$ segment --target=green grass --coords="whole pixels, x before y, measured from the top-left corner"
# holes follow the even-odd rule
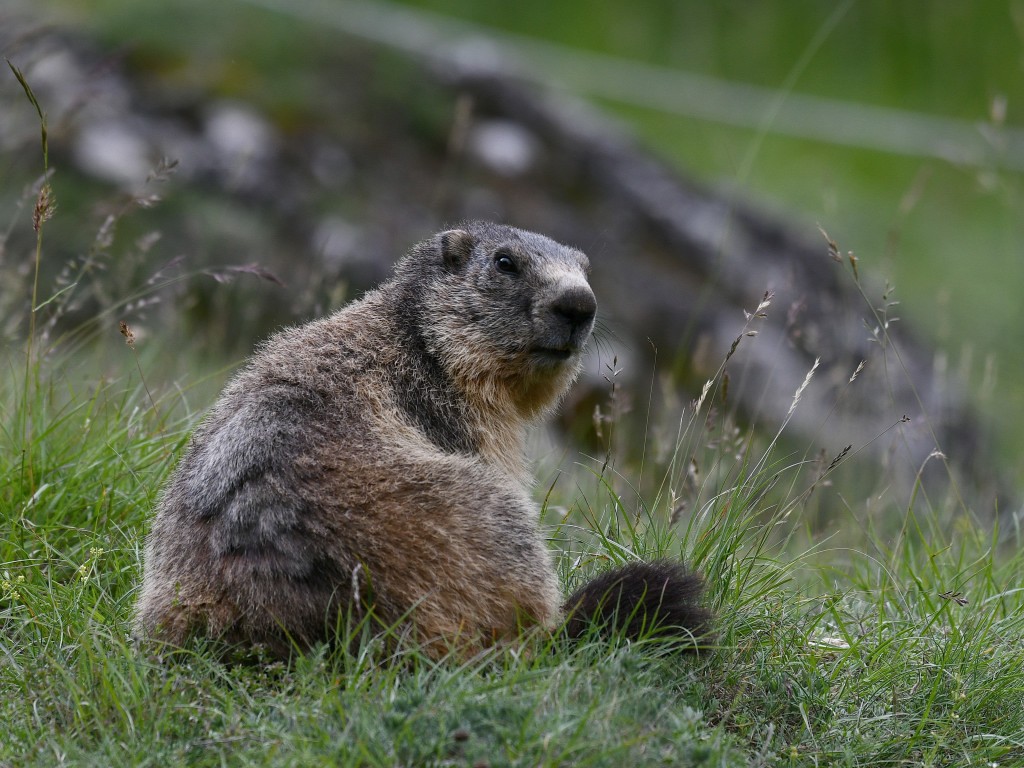
[[[40,342],[31,358],[14,357],[3,375],[0,504],[9,512],[0,557],[0,765],[575,765],[1015,765],[1024,759],[1024,554],[995,548],[994,537],[956,504],[925,509],[908,497],[901,508],[886,501],[884,527],[851,512],[851,529],[827,539],[801,526],[810,498],[827,491],[822,466],[783,454],[782,443],[745,434],[711,406],[722,397],[720,375],[699,407],[683,405],[671,452],[650,451],[642,465],[614,437],[631,431],[620,414],[603,426],[610,457],[565,469],[575,482],[555,482],[546,517],[567,587],[604,562],[661,555],[684,556],[704,572],[718,617],[718,646],[695,657],[661,643],[533,641],[477,659],[430,661],[411,646],[393,647],[350,627],[351,650],[319,650],[288,665],[226,665],[201,646],[167,659],[151,658],[132,647],[128,632],[140,564],[140,544],[158,491],[198,415],[179,388],[140,380],[148,360],[125,345],[116,372],[102,374]],[[850,507],[879,505],[865,498]]]
[[[753,476],[716,447],[722,485],[705,486],[698,510],[669,529],[666,503],[637,508],[619,490],[636,468],[622,469],[567,497],[568,519],[548,513],[562,547],[565,581],[576,580],[576,561],[603,560],[685,551],[709,577],[711,597],[719,609],[720,646],[698,658],[683,656],[654,641],[639,644],[539,642],[466,663],[428,661],[412,647],[389,653],[373,638],[363,638],[351,653],[322,650],[285,667],[229,666],[200,648],[164,663],[139,654],[127,639],[142,538],[157,488],[180,450],[193,413],[167,424],[176,394],[157,395],[158,417],[125,349],[124,372],[114,381],[78,391],[58,358],[38,363],[38,388],[30,393],[31,443],[4,429],[2,505],[11,512],[0,552],[0,724],[0,765],[300,765],[759,765],[774,761],[794,765],[1012,765],[1024,760],[1024,601],[1020,588],[1024,556],[995,551],[989,536],[963,517],[951,528],[906,512],[899,535],[883,541],[866,533],[836,552],[827,541],[800,553],[779,540],[800,535],[769,503],[777,474],[798,471],[769,465]],[[4,427],[19,423],[24,401],[17,385],[5,388]]]

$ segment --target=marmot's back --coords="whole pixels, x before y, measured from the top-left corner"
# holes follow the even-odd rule
[[[525,427],[554,406],[577,374],[581,353],[593,326],[597,304],[586,280],[589,267],[584,254],[531,232],[475,222],[424,241],[398,263],[393,279],[333,316],[283,332],[265,344],[234,379],[194,435],[187,452],[164,491],[147,545],[137,621],[140,634],[180,645],[195,633],[245,645],[261,645],[278,656],[330,637],[344,611],[370,608],[383,623],[407,622],[421,643],[440,652],[454,644],[469,650],[515,634],[526,624],[555,627],[563,617],[555,572],[538,525],[538,509],[529,496],[523,449]]]

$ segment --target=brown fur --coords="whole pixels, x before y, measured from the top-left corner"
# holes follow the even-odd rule
[[[420,643],[439,653],[454,645],[463,651],[515,636],[525,623],[555,628],[564,618],[556,575],[539,526],[523,452],[525,428],[553,407],[577,374],[581,352],[592,328],[596,304],[586,278],[589,266],[584,254],[535,234],[479,221],[439,234],[415,247],[398,265],[392,279],[334,315],[273,336],[229,385],[191,439],[190,446],[163,493],[148,541],[136,623],[138,634],[180,646],[195,634],[220,639],[234,645],[262,646],[279,657],[329,637],[339,615],[361,598],[371,598],[375,616],[387,623],[406,621]]]

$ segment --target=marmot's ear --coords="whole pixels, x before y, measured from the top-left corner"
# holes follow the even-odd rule
[[[442,258],[446,269],[453,270],[461,268],[469,259],[476,241],[470,233],[464,230],[456,229],[442,232],[438,236]]]

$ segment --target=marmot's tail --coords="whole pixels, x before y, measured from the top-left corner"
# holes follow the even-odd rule
[[[694,649],[710,641],[712,613],[700,603],[705,583],[700,576],[689,571],[680,563],[660,559],[653,562],[633,562],[610,570],[596,577],[575,591],[565,603],[566,631],[570,638],[579,638],[595,628],[607,634],[619,634],[634,639],[651,636],[673,636]]]

